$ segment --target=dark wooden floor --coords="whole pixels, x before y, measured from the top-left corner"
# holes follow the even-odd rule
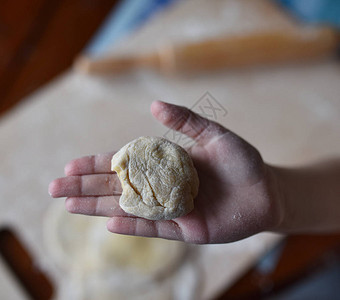
[[[76,54],[80,52],[106,16],[118,1],[113,0],[16,0],[1,0],[0,5],[0,114],[4,112],[27,95],[45,83],[70,66]]]
[[[3,0],[0,3],[0,116],[10,109],[24,97],[43,85],[69,67],[75,57],[84,47],[105,17],[118,1],[107,0]],[[269,292],[274,292],[302,278],[322,265],[324,258],[331,253],[339,253],[340,235],[331,235],[327,236],[296,236],[288,238],[277,267],[267,275],[259,274],[255,267],[250,269],[245,275],[220,297],[220,299],[257,299],[268,293],[268,286],[270,286]]]
[[[237,300],[243,300],[264,299],[268,296],[276,295],[292,285],[296,284],[314,274],[327,268],[330,264],[335,263],[340,261],[340,234],[333,234],[329,235],[297,235],[288,237],[283,241],[280,255],[277,263],[271,271],[263,273],[255,266],[251,268],[230,288],[223,293],[216,300],[230,299]]]

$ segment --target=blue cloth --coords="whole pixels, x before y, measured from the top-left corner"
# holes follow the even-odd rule
[[[139,26],[156,12],[168,6],[168,5],[177,0],[125,0],[120,2],[119,6],[112,11],[108,16],[93,40],[90,41],[89,46],[85,49],[85,53],[91,56],[101,55],[109,47],[115,44],[122,37],[135,29]]]
[[[310,23],[331,25],[335,27],[340,28],[340,0],[276,0],[290,11],[295,15],[302,20]]]

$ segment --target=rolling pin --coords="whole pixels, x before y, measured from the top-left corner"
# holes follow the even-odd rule
[[[240,36],[231,36],[174,46],[170,45],[163,46],[153,53],[138,56],[116,57],[109,57],[94,60],[88,57],[80,57],[76,60],[75,65],[76,70],[87,73],[93,74],[116,73],[135,68],[144,67],[154,68],[166,73],[184,73],[244,67],[265,64],[272,64],[288,62],[295,62],[312,60],[327,56],[335,53],[340,41],[338,33],[332,29],[328,28],[307,28],[296,30],[289,30],[255,34]]]

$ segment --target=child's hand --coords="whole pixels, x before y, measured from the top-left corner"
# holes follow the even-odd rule
[[[106,227],[112,232],[124,234],[166,238],[195,243],[221,243],[235,241],[265,230],[275,230],[282,219],[281,201],[275,177],[272,173],[271,168],[264,164],[258,151],[240,137],[218,124],[199,116],[186,108],[157,101],[152,104],[151,111],[155,118],[165,125],[173,129],[184,133],[194,139],[196,143],[189,151],[192,157],[200,179],[199,193],[195,201],[195,209],[187,215],[173,220],[152,221],[126,214],[119,206],[119,197],[122,191],[119,180],[116,174],[110,171],[110,163],[113,153],[85,157],[74,160],[67,164],[65,168],[66,177],[54,180],[49,187],[50,194],[54,197],[66,197],[66,208],[73,213],[110,217]]]

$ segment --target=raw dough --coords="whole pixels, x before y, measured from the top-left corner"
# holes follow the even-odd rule
[[[45,245],[48,255],[46,259],[47,269],[62,270],[61,274],[57,272],[63,279],[59,282],[56,299],[62,300],[66,299],[79,300],[98,299],[102,300],[106,299],[115,300],[129,299],[140,300],[172,299],[173,289],[178,288],[178,284],[173,285],[173,277],[187,265],[186,254],[189,249],[185,243],[162,239],[138,237],[113,234],[105,230],[107,219],[71,214],[66,211],[63,201],[51,204],[45,215],[43,228]]]
[[[117,173],[122,185],[123,190],[119,204],[124,211],[140,217],[153,220],[166,219],[173,219],[184,215],[190,212],[194,206],[193,199],[197,196],[199,183],[198,176],[191,159],[187,152],[179,146],[163,138],[155,137],[141,137],[132,141],[125,146],[113,156],[111,164],[111,169]]]

